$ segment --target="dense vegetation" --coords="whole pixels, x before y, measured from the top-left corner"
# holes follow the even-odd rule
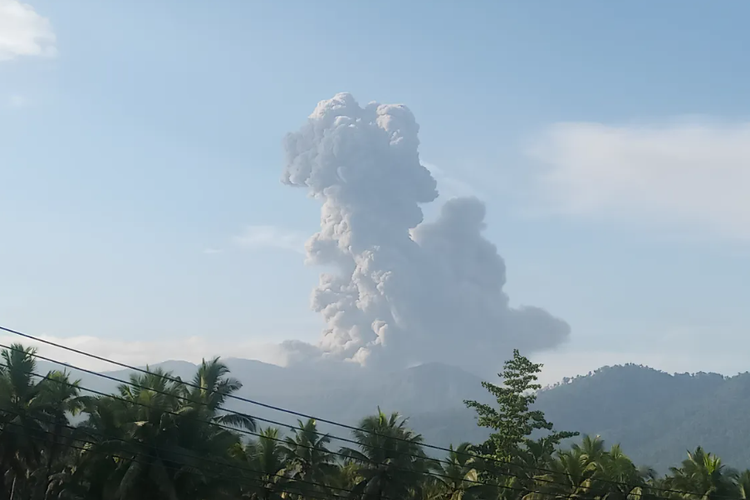
[[[52,371],[43,376],[36,375],[35,350],[16,345],[0,352],[0,500],[94,499],[107,500],[313,499],[352,498],[365,500],[582,499],[621,500],[746,499],[750,493],[750,471],[739,473],[725,466],[717,457],[698,448],[661,478],[653,470],[637,467],[617,445],[607,448],[601,438],[584,436],[569,447],[561,445],[576,433],[556,431],[534,404],[540,367],[517,353],[506,363],[501,386],[483,383],[496,401],[491,405],[472,400],[465,403],[477,413],[477,422],[492,432],[484,443],[457,445],[440,456],[397,414],[378,413],[363,419],[344,441],[320,432],[314,420],[302,421],[293,429],[260,428],[251,416],[224,410],[225,400],[242,386],[218,359],[201,363],[192,381],[184,382],[160,370],[134,375],[112,395],[92,394],[63,372]],[[71,419],[75,414],[83,417],[76,426]]]
[[[745,418],[750,410],[750,374],[746,373],[730,377],[710,373],[680,374],[673,375],[638,365],[625,365],[600,369],[595,372],[541,392],[536,405],[556,424],[564,428],[569,426],[593,435],[601,435],[608,441],[620,443],[635,462],[648,464],[661,472],[666,472],[684,457],[685,451],[701,445],[719,455],[728,462],[743,467],[750,467],[750,419]]]

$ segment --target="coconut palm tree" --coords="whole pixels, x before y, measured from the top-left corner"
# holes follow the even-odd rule
[[[359,449],[342,448],[341,453],[359,465],[359,473],[361,479],[354,488],[354,494],[368,500],[380,500],[384,498],[406,498],[413,495],[420,496],[417,491],[421,485],[422,473],[429,471],[429,463],[422,447],[422,437],[406,427],[406,420],[401,418],[398,413],[393,413],[389,416],[378,409],[378,414],[363,419],[353,434]]]
[[[735,481],[737,488],[738,497],[743,500],[750,499],[750,470],[745,470],[736,476]]]
[[[117,442],[107,442],[114,457],[127,457],[126,460],[119,459],[115,475],[118,485],[117,494],[120,499],[125,500],[140,498],[160,498],[173,499],[177,498],[174,470],[163,456],[164,450],[176,446],[175,438],[177,433],[175,413],[180,410],[183,395],[185,391],[183,384],[170,373],[159,369],[144,374],[130,374],[130,384],[123,384],[118,387],[119,395],[125,407],[120,407],[122,423],[125,433],[124,439]]]
[[[538,476],[536,484],[532,492],[525,496],[525,500],[558,499],[590,496],[591,480],[597,469],[597,464],[589,461],[589,457],[580,448],[558,451],[555,457],[548,465],[549,469]]]
[[[646,468],[639,469],[622,450],[619,444],[615,444],[605,453],[601,455],[597,462],[597,470],[594,475],[594,488],[600,496],[605,496],[611,500],[625,500],[632,496],[640,496],[647,486],[647,480],[655,478],[655,473],[652,469]]]
[[[82,463],[77,468],[91,485],[91,489],[103,496],[114,494],[121,500],[136,499],[155,499],[200,498],[201,494],[222,490],[223,464],[230,463],[229,449],[240,440],[235,434],[214,425],[208,418],[208,413],[194,405],[184,384],[170,373],[157,369],[144,374],[131,374],[130,383],[119,386],[117,398],[98,398],[86,401],[85,411],[90,416],[80,431],[94,441],[80,457]]]
[[[19,344],[14,344],[8,349],[3,349],[0,355],[2,362],[0,366],[0,469],[3,473],[3,493],[7,492],[11,500],[19,491],[29,489],[30,473],[38,469],[42,463],[45,444],[49,443],[49,434],[47,430],[50,415],[56,412],[48,398],[39,397],[44,388],[35,374],[36,366],[36,349],[26,348]]]
[[[243,446],[237,443],[233,448],[232,454],[235,459],[247,466],[247,472],[244,479],[241,483],[242,496],[256,500],[277,500],[282,499],[289,488],[290,479],[285,475],[287,464],[285,459],[286,451],[279,436],[278,429],[269,427],[261,430],[257,439],[250,442]]]
[[[83,406],[82,413],[87,415],[87,419],[77,427],[75,436],[85,448],[73,460],[70,468],[62,471],[53,478],[54,486],[59,495],[77,497],[82,495],[81,488],[86,492],[86,498],[109,498],[116,494],[122,474],[122,456],[132,455],[135,448],[141,447],[130,443],[133,423],[141,420],[138,413],[139,407],[128,400],[118,397],[114,398],[110,397],[81,397]]]
[[[234,426],[252,431],[256,430],[256,425],[252,417],[243,414],[222,412],[222,407],[229,396],[241,389],[242,383],[237,379],[227,377],[229,370],[227,366],[221,362],[219,357],[215,357],[208,362],[204,359],[199,367],[187,392],[189,398],[201,412],[205,414],[205,418],[221,424]]]
[[[309,418],[306,422],[298,421],[298,426],[292,430],[294,435],[286,438],[282,448],[286,462],[286,474],[293,482],[293,486],[301,495],[326,493],[328,489],[324,486],[334,474],[337,468],[332,453],[326,446],[330,441],[330,437],[326,434],[322,434],[318,431],[316,421]]]
[[[434,468],[436,482],[441,486],[438,498],[442,500],[454,500],[473,499],[492,492],[493,488],[487,485],[480,484],[478,471],[482,466],[482,461],[474,456],[474,452],[470,443],[464,442],[455,448],[451,445],[447,457],[442,461],[436,461]]]
[[[682,462],[681,467],[674,467],[670,468],[671,475],[665,480],[665,484],[672,489],[689,492],[688,497],[703,500],[716,500],[729,497],[737,492],[737,488],[735,480],[737,473],[723,464],[720,458],[710,453],[706,452],[699,446],[694,452],[688,452],[688,458]]]
[[[40,388],[37,398],[45,414],[43,423],[46,428],[47,435],[46,444],[43,450],[43,464],[34,474],[37,478],[33,494],[33,499],[40,499],[44,498],[48,486],[51,473],[57,459],[68,450],[67,446],[72,438],[71,428],[69,424],[68,415],[76,415],[83,409],[83,401],[79,395],[80,391],[79,386],[81,380],[71,381],[67,372],[52,371],[47,374],[45,378],[38,382]]]
[[[592,437],[588,435],[584,435],[580,444],[576,443],[571,446],[571,450],[581,457],[585,464],[596,464],[600,462],[607,453],[604,441],[598,436]]]
[[[360,469],[359,464],[346,460],[342,463],[337,463],[331,474],[327,479],[326,484],[336,495],[345,496],[344,490],[353,491],[356,486],[363,478],[359,475]]]
[[[554,460],[550,462],[547,468],[550,472],[538,476],[534,492],[526,497],[530,499],[546,497],[550,495],[560,498],[570,496],[614,500],[625,500],[629,498],[640,498],[648,489],[647,481],[656,475],[651,469],[638,469],[624,453],[619,445],[614,445],[607,451],[604,441],[599,437],[584,436],[580,444],[573,444],[570,450],[558,452]]]
[[[554,459],[556,440],[556,436],[548,436],[533,440],[526,438],[522,445],[517,448],[515,454],[508,463],[487,460],[477,464],[481,472],[480,476],[485,481],[496,484],[496,488],[503,498],[523,496],[524,492],[528,493],[535,489],[540,470],[548,469],[550,464]]]

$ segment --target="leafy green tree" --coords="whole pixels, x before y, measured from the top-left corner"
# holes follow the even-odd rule
[[[514,350],[512,359],[505,362],[503,372],[498,375],[502,378],[503,387],[487,382],[481,384],[496,398],[497,408],[487,404],[475,401],[465,401],[466,406],[476,411],[478,425],[494,431],[481,448],[485,455],[500,461],[510,461],[528,441],[535,431],[547,431],[546,442],[553,446],[559,445],[562,440],[577,435],[577,432],[558,432],[553,430],[553,424],[547,421],[543,412],[531,408],[536,399],[535,392],[542,387],[537,381],[542,365],[533,363],[520,354],[518,350]]]
[[[53,371],[42,377],[36,375],[35,350],[18,345],[0,352],[0,500],[238,500],[307,500],[315,497],[346,496],[356,500],[684,500],[747,500],[750,496],[750,470],[740,474],[725,466],[719,458],[698,448],[660,480],[651,469],[636,466],[617,444],[608,449],[600,437],[585,436],[567,449],[560,449],[562,440],[575,434],[557,431],[533,405],[540,366],[515,353],[502,372],[503,385],[483,384],[497,400],[496,405],[465,402],[478,413],[479,424],[493,430],[489,439],[477,447],[463,442],[440,461],[426,456],[421,436],[413,432],[398,414],[379,413],[362,420],[353,434],[357,447],[341,449],[342,460],[329,450],[330,436],[320,433],[315,420],[302,421],[284,438],[276,428],[263,429],[258,438],[243,445],[238,430],[255,428],[252,418],[223,411],[225,401],[242,386],[218,358],[201,363],[190,386],[160,370],[135,375],[112,396],[81,396],[78,382],[70,380],[67,373]],[[77,426],[70,425],[69,416],[81,411],[88,417]]]
[[[480,476],[485,481],[496,485],[499,498],[515,498],[531,491],[534,484],[535,471],[527,465],[534,464],[537,468],[551,461],[554,451],[564,439],[576,436],[576,432],[556,432],[552,423],[547,421],[543,413],[532,408],[541,385],[537,381],[542,365],[533,363],[514,349],[512,359],[505,362],[501,377],[503,385],[499,386],[488,382],[481,383],[496,400],[496,406],[476,401],[464,401],[465,405],[477,412],[477,425],[493,430],[488,440],[475,448],[485,460]]]

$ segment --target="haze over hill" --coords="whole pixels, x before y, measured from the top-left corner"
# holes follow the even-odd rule
[[[661,471],[681,460],[687,450],[701,445],[738,467],[750,467],[750,421],[745,417],[750,409],[750,373],[730,377],[705,373],[672,375],[646,367],[631,365],[604,367],[589,375],[578,377],[539,391],[537,405],[558,428],[602,437],[611,444],[619,442],[636,462],[650,465]],[[339,372],[301,367],[284,368],[256,361],[237,359],[225,359],[234,376],[245,384],[237,395],[268,404],[348,424],[355,424],[359,418],[375,412],[378,406],[387,411],[397,411],[408,417],[411,426],[424,435],[426,442],[445,446],[465,441],[480,442],[487,436],[487,431],[476,426],[473,413],[463,406],[463,399],[488,400],[480,378],[459,368],[439,363],[432,363],[384,373],[376,377],[365,371],[355,370],[343,378]],[[232,399],[228,408],[284,423],[294,424],[298,417]],[[73,372],[74,378],[81,378],[83,386],[102,391],[113,391],[117,383],[88,374]],[[154,366],[162,368],[189,380],[197,365],[181,361],[168,361]],[[324,426],[326,431],[341,436],[348,436],[348,430]],[[117,378],[127,379],[128,371],[106,372]],[[42,362],[39,371],[54,368]]]

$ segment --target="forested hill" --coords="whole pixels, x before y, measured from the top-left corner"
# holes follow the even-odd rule
[[[593,373],[541,391],[536,404],[558,428],[600,436],[611,444],[618,442],[637,463],[647,464],[661,471],[681,461],[688,450],[700,445],[736,467],[750,468],[750,373],[728,378],[715,374],[673,375],[636,365],[603,368]],[[375,377],[359,377],[353,374],[311,373],[240,359],[226,359],[232,374],[245,384],[238,395],[347,423],[354,423],[380,406],[384,411],[398,411],[409,418],[410,425],[424,435],[427,442],[443,445],[465,441],[481,442],[488,432],[476,426],[473,413],[463,406],[463,399],[485,399],[486,395],[479,378],[460,369],[442,364],[429,364]],[[256,415],[294,424],[297,417],[232,400],[230,406]],[[188,379],[196,366],[186,362],[166,362],[158,365]],[[107,390],[115,388],[111,380],[93,379],[90,375],[73,373],[83,379],[84,386]],[[120,378],[127,378],[127,372],[115,372]]]
[[[704,373],[672,375],[645,367],[634,365],[603,368],[591,374],[543,391],[539,394],[538,405],[558,427],[600,435],[609,442],[620,442],[636,462],[648,464],[662,471],[682,458],[688,449],[693,449],[699,444],[739,467],[750,466],[750,374],[745,373],[732,377]]]

